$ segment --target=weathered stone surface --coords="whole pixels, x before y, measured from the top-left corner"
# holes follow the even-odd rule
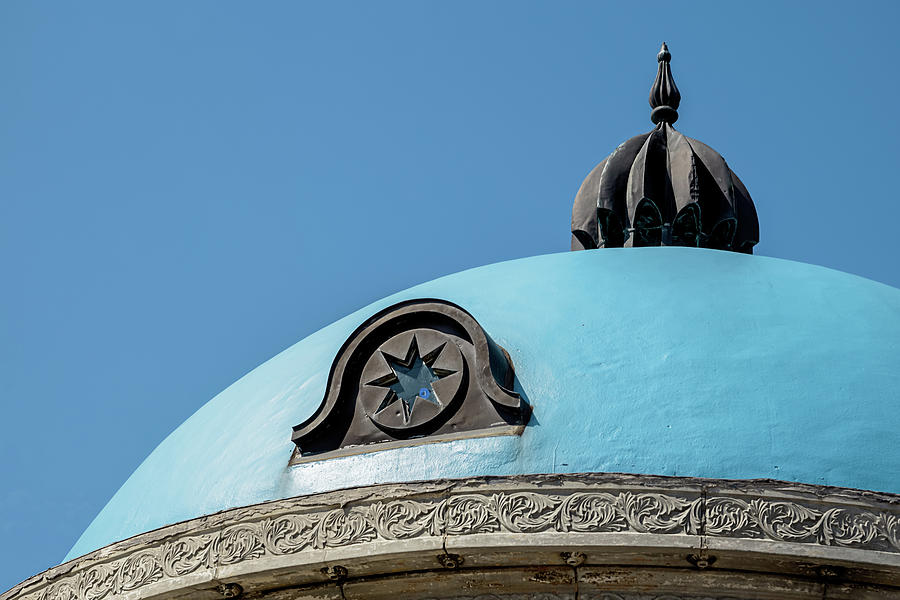
[[[650,589],[682,593],[703,590],[739,595],[771,579],[772,597],[822,597],[824,586],[871,586],[881,594],[889,586],[900,586],[900,499],[896,495],[768,481],[731,481],[643,476],[586,474],[498,477],[375,486],[291,499],[239,508],[163,528],[112,545],[45,572],[0,595],[0,600],[102,600],[108,598],[221,598],[237,589],[248,598],[290,588],[315,597],[329,597],[340,586],[348,597],[375,598],[388,591],[412,598],[466,590],[530,593],[543,588],[552,593],[568,593],[574,586],[612,593]],[[377,590],[369,584],[378,577]]]

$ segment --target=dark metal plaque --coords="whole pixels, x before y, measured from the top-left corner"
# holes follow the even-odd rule
[[[414,444],[485,435],[520,433],[530,416],[530,406],[513,390],[514,368],[508,353],[489,337],[473,317],[461,307],[443,300],[424,299],[404,302],[381,311],[362,324],[345,342],[333,362],[323,402],[312,417],[293,428],[292,440],[296,445],[292,463]]]

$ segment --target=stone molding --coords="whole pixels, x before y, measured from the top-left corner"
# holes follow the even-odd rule
[[[769,481],[731,481],[665,477],[591,474],[512,476],[374,486],[287,499],[230,510],[158,529],[111,545],[29,579],[0,596],[0,600],[100,600],[127,595],[132,597],[143,588],[207,572],[206,580],[215,580],[223,567],[240,564],[245,572],[253,572],[253,561],[352,546],[421,539],[449,540],[497,535],[512,536],[526,545],[530,537],[548,534],[630,534],[631,545],[639,546],[642,535],[655,540],[687,536],[699,538],[701,549],[714,539],[729,538],[736,541],[777,542],[780,554],[809,556],[808,548],[827,547],[868,551],[854,556],[872,555],[872,563],[900,566],[900,496],[854,490]],[[600,595],[614,600],[616,594]]]
[[[733,597],[718,596],[714,597],[710,596],[659,594],[629,593],[608,593],[580,595],[578,600],[740,600]],[[427,600],[576,600],[573,594],[541,593],[533,594],[486,594],[470,596],[456,596],[451,598],[433,599]]]

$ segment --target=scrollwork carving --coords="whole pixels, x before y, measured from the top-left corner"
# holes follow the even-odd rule
[[[149,533],[145,544],[133,541],[84,558],[75,570],[43,580],[35,591],[15,596],[16,600],[105,600],[159,581],[260,558],[378,541],[499,533],[526,536],[549,532],[606,533],[625,532],[658,535],[692,535],[769,540],[790,543],[853,548],[900,553],[900,498],[874,503],[850,490],[836,496],[840,501],[826,500],[822,494],[792,495],[790,491],[767,496],[765,485],[757,484],[752,494],[747,491],[702,493],[702,483],[685,492],[650,485],[617,490],[607,483],[592,484],[589,476],[576,476],[568,483],[563,475],[549,483],[526,483],[520,479],[510,488],[502,477],[493,483],[459,482],[440,495],[417,493],[408,487],[392,488],[345,504],[335,492],[311,503],[308,497],[281,501],[265,507],[234,509],[210,523],[202,519],[178,527],[174,533]],[[596,597],[605,600],[644,600],[644,596],[608,594]],[[655,600],[676,598],[656,595]]]
[[[130,591],[159,580],[164,576],[163,570],[155,553],[150,551],[142,551],[130,555],[121,562],[118,567],[117,590]]]
[[[268,519],[262,523],[264,534],[262,541],[266,551],[274,555],[282,555],[296,552],[314,545],[317,525],[317,519],[304,515],[286,515],[273,519]]]
[[[408,500],[400,500],[393,502],[378,502],[369,507],[369,517],[378,535],[385,539],[405,539],[419,536],[427,531],[432,535],[439,535],[440,532],[434,524],[435,522],[432,516],[434,512],[434,505]]]
[[[619,499],[615,495],[604,493],[575,493],[566,497],[561,504],[557,520],[561,531],[589,532],[620,531],[628,530],[628,523],[627,519],[620,509]]]
[[[455,496],[441,502],[436,514],[441,531],[446,535],[461,535],[492,532],[500,530],[500,525],[495,504],[490,497],[476,494]]]
[[[730,536],[747,534],[751,532],[757,535],[759,531],[751,515],[750,505],[741,499],[721,497],[712,497],[705,502],[704,525],[704,534],[714,536],[726,535]]]
[[[869,513],[854,512],[844,509],[834,508],[826,511],[819,520],[818,535],[820,543],[831,545],[852,546],[866,545],[878,536],[877,517]]]
[[[265,547],[255,525],[239,525],[224,529],[217,543],[217,555],[219,564],[231,564],[262,556],[265,552]]]
[[[552,527],[552,519],[548,516],[555,515],[560,504],[558,497],[549,495],[530,492],[522,492],[506,494],[496,494],[493,499],[496,507],[497,516],[500,523],[506,530],[516,533],[532,533],[542,531]]]
[[[885,513],[881,513],[877,515],[877,525],[878,529],[894,549],[900,551],[900,516],[896,515],[892,515]]]
[[[377,532],[374,527],[369,521],[367,511],[361,508],[354,508],[346,511],[340,509],[331,511],[325,514],[320,523],[318,530],[317,543],[316,547],[324,547],[329,546],[336,547],[372,541],[377,537]]]
[[[194,571],[203,566],[212,566],[211,555],[212,557],[213,538],[208,535],[178,539],[168,542],[163,546],[161,563],[166,576],[181,576]]]
[[[812,508],[792,502],[773,502],[760,499],[753,499],[749,504],[749,514],[767,538],[778,541],[802,542],[814,536],[819,513]]]
[[[630,528],[637,532],[661,534],[666,533],[696,533],[699,529],[699,518],[697,514],[697,501],[692,502],[672,495],[657,493],[634,494],[629,492],[620,494],[618,501],[623,516],[627,521]]]
[[[100,600],[115,590],[116,571],[107,564],[103,564],[88,569],[82,572],[78,582],[78,597],[87,600]]]
[[[40,600],[79,600],[78,590],[72,585],[74,582],[65,581],[51,586],[44,595],[40,596]]]

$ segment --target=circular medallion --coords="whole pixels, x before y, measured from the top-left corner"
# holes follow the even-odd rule
[[[383,342],[370,357],[363,369],[360,382],[360,403],[369,419],[380,428],[391,432],[412,435],[436,422],[441,422],[455,410],[464,377],[464,359],[455,337],[436,330],[423,328],[402,332]]]

